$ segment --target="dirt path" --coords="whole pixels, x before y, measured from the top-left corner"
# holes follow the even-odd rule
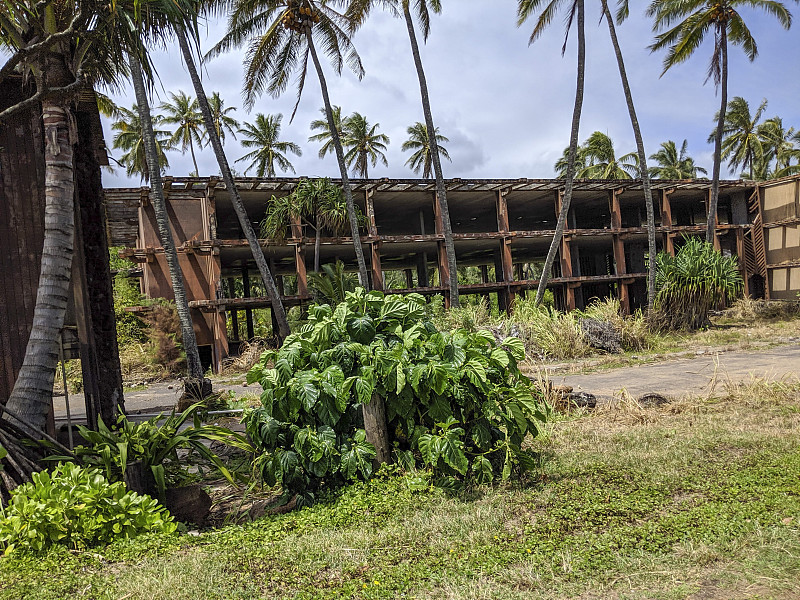
[[[800,376],[800,343],[756,351],[709,352],[689,358],[670,359],[657,363],[632,366],[582,375],[551,375],[552,384],[570,385],[576,391],[587,391],[602,400],[609,400],[623,388],[635,397],[654,392],[669,397],[676,398],[689,394],[696,395],[706,393],[715,377],[719,388],[726,380],[738,381],[747,380],[752,376],[765,377],[775,380]],[[151,413],[171,411],[181,392],[181,384],[178,380],[151,384],[147,389],[128,392],[124,395],[128,412]],[[214,383],[214,392],[233,392],[237,398],[261,395],[259,385],[245,386],[243,376]],[[83,394],[70,395],[70,404],[73,420],[85,419]],[[55,418],[62,422],[66,417],[64,397],[55,397]]]
[[[635,398],[647,393],[658,393],[667,397],[678,398],[688,394],[696,395],[708,392],[715,380],[717,390],[728,380],[736,382],[750,379],[754,376],[775,380],[798,377],[800,373],[800,343],[758,351],[737,351],[717,353],[706,353],[689,358],[674,359],[652,364],[639,365],[583,375],[551,375],[552,383],[571,386],[577,391],[589,392],[601,399],[610,399],[624,388]]]

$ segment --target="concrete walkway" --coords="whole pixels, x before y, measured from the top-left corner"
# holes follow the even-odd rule
[[[764,377],[774,380],[800,377],[800,343],[758,351],[734,351],[717,353],[711,352],[687,358],[667,359],[661,362],[621,368],[582,375],[551,375],[552,384],[570,385],[576,391],[585,391],[593,394],[601,400],[610,400],[623,388],[636,398],[646,393],[657,393],[672,398],[707,393],[716,371],[717,390],[726,380],[737,381],[749,380],[751,376]],[[129,413],[148,413],[169,412],[175,406],[183,388],[180,381],[153,383],[144,390],[131,391],[125,394],[125,404]],[[261,389],[259,385],[244,386],[245,375],[214,384],[214,392],[232,391],[237,398],[260,395]],[[70,395],[70,404],[73,421],[86,420],[83,394]],[[62,422],[67,418],[63,395],[54,399],[56,421]]]
[[[572,386],[574,390],[592,393],[600,399],[608,400],[625,388],[635,399],[646,393],[657,393],[670,398],[678,398],[688,395],[700,395],[708,392],[714,380],[719,391],[727,380],[738,382],[749,380],[752,376],[776,380],[800,377],[800,343],[758,351],[736,351],[717,353],[706,353],[689,358],[674,359],[652,364],[639,365],[582,375],[551,375],[551,383]]]

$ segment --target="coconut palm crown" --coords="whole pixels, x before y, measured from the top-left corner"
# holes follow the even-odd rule
[[[364,73],[360,57],[348,35],[351,21],[335,8],[344,5],[343,0],[234,0],[228,20],[228,30],[222,39],[208,52],[209,56],[215,56],[242,46],[247,45],[243,91],[245,106],[251,108],[258,97],[265,92],[276,98],[285,91],[293,77],[297,76],[297,102],[299,103],[304,87],[309,65],[310,52],[304,26],[310,25],[315,46],[322,48],[338,75],[346,64],[360,79]]]
[[[375,167],[379,159],[386,167],[388,162],[384,153],[390,141],[389,136],[376,132],[381,125],[377,123],[370,125],[366,117],[355,111],[344,123],[344,136],[343,143],[348,150],[344,157],[349,168],[354,169],[354,172],[364,178],[369,178],[368,170],[370,165]]]
[[[415,173],[419,174],[421,170],[423,178],[430,179],[433,172],[433,167],[431,151],[431,146],[426,125],[421,122],[416,122],[415,124],[408,127],[407,131],[409,138],[402,144],[401,149],[404,152],[410,151],[413,152],[405,164]],[[439,133],[438,126],[435,130],[436,141],[440,156],[451,161],[450,155],[447,150],[442,144],[450,141],[447,137]]]
[[[295,142],[280,141],[281,125],[283,114],[267,115],[259,113],[256,117],[255,123],[246,123],[238,132],[244,137],[241,141],[242,147],[255,149],[236,161],[237,162],[250,160],[251,164],[246,168],[245,173],[256,167],[257,177],[276,177],[276,164],[281,171],[294,173],[295,169],[286,156],[286,153],[292,153],[298,156],[302,156],[302,150]]]
[[[661,143],[659,151],[649,157],[650,159],[655,161],[659,165],[649,168],[650,176],[654,178],[678,180],[691,179],[696,179],[698,173],[707,174],[706,169],[696,166],[693,158],[688,155],[687,145],[688,141],[684,138],[679,151],[675,142],[671,140]]]
[[[124,151],[118,162],[125,167],[127,176],[138,174],[143,182],[150,181],[149,169],[145,157],[143,131],[137,105],[133,104],[132,109],[117,106],[118,120],[112,123],[111,128],[115,132],[112,142],[112,148]],[[154,132],[159,162],[162,172],[169,168],[169,163],[166,151],[171,150],[171,132],[165,129],[157,128],[163,123],[163,117],[154,114],[153,118]]]

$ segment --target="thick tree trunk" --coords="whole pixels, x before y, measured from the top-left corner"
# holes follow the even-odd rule
[[[184,31],[178,29],[177,34],[181,50],[194,87],[211,145],[213,149],[225,184],[230,196],[233,207],[245,236],[269,296],[272,310],[278,325],[278,332],[281,338],[285,339],[290,333],[286,312],[276,285],[257,237],[247,213],[236,185],[216,128],[209,103],[195,66],[193,57]]]
[[[367,441],[375,447],[376,453],[376,462],[380,464],[391,462],[390,447],[386,422],[385,400],[377,394],[373,394],[371,401],[367,404],[363,404],[363,413],[365,430]]]
[[[120,410],[124,409],[123,384],[119,356],[113,294],[113,280],[110,272],[108,240],[106,230],[106,219],[100,166],[97,162],[89,113],[78,111],[77,116],[78,145],[75,154],[76,184],[76,195],[80,206],[79,210],[80,220],[76,227],[82,241],[82,252],[76,247],[76,256],[83,255],[87,290],[86,300],[91,326],[95,365],[86,364],[85,357],[81,356],[84,369],[94,366],[96,372],[98,413],[105,423],[110,425],[116,421]]]
[[[637,147],[640,176],[642,180],[646,207],[648,240],[648,310],[652,309],[655,298],[655,275],[656,253],[655,221],[652,190],[642,135],[636,112],[621,50],[616,33],[613,17],[608,9],[607,0],[602,0],[603,11],[607,22],[612,43],[614,48],[624,92]]]
[[[332,141],[340,171],[341,179],[346,202],[355,252],[358,265],[359,279],[361,286],[370,289],[368,272],[365,262],[363,250],[360,239],[359,225],[355,209],[355,205],[348,177],[341,140],[334,120],[325,77],[314,45],[311,28],[306,26],[305,33],[309,49],[319,80]]]
[[[70,293],[70,283],[74,244],[74,177],[73,144],[71,132],[71,116],[67,108],[46,100],[41,103],[45,137],[45,208],[44,239],[39,281],[31,331],[22,365],[7,404],[8,408],[31,426],[44,430],[52,403],[53,383],[59,357],[59,339]],[[56,68],[59,59],[51,60],[50,68]]]
[[[403,2],[403,9],[420,87],[423,109],[430,148],[430,153],[436,181],[436,193],[442,217],[443,232],[450,276],[449,281],[441,281],[443,285],[449,286],[451,307],[458,307],[460,303],[459,299],[458,278],[457,266],[448,204],[436,134],[436,130],[432,115],[426,78],[421,59],[413,21],[410,11],[408,2]]]
[[[537,305],[542,302],[552,267],[561,242],[570,205],[572,199],[579,130],[584,92],[585,62],[584,4],[584,0],[577,0],[577,26],[578,48],[576,94],[571,129],[569,152],[567,170],[565,180],[565,190],[554,236],[549,249],[539,284],[535,301]]]
[[[188,380],[186,386],[187,390],[202,389],[203,371],[199,355],[198,348],[186,295],[184,281],[176,249],[169,222],[153,130],[149,103],[141,65],[137,57],[129,55],[131,75],[143,131],[143,139],[150,180],[151,199],[153,204],[160,237],[171,278],[177,312],[180,320],[183,345],[187,360]]]
[[[720,84],[721,90],[721,100],[717,128],[715,135],[715,145],[712,182],[712,189],[707,220],[706,242],[713,244],[716,228],[716,217],[718,204],[721,163],[721,150],[724,122],[727,106],[728,59],[727,54],[727,32],[726,25],[724,22],[721,26],[721,80]]]

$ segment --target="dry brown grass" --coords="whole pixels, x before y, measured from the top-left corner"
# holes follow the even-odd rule
[[[261,340],[255,339],[249,342],[242,341],[239,348],[239,355],[234,357],[228,357],[223,362],[221,375],[231,375],[245,373],[258,363],[263,352],[267,349],[266,344]]]

